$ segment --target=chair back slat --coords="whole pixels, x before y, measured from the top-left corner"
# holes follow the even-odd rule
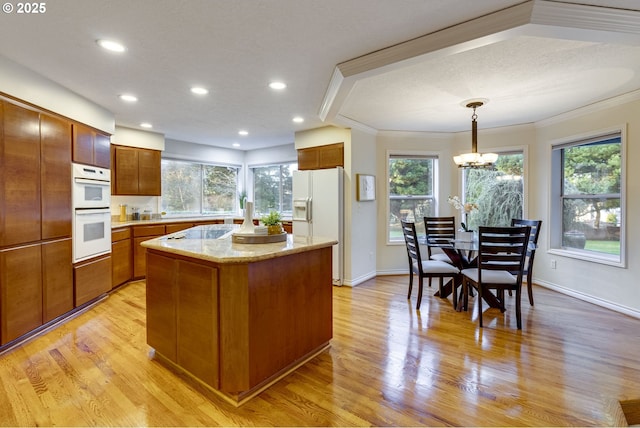
[[[479,234],[478,266],[481,274],[482,270],[500,270],[515,273],[521,278],[525,260],[530,231],[530,226],[523,226],[519,227],[479,227]]]
[[[455,237],[455,217],[451,216],[452,217],[424,217],[425,232],[428,239],[430,240],[435,239],[439,240],[454,239]]]
[[[539,236],[542,224],[541,220],[515,219],[515,218],[511,220],[511,226],[530,226],[531,230],[529,239],[527,252],[527,256],[531,256],[536,251]]]
[[[415,225],[414,223],[401,220],[401,225],[407,249],[408,257],[418,263],[420,267],[421,258],[420,249],[417,236]]]

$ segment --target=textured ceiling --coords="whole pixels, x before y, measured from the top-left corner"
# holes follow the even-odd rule
[[[292,143],[295,131],[337,123],[351,122],[375,130],[453,131],[467,129],[470,112],[459,105],[467,98],[489,98],[489,103],[478,113],[480,126],[495,126],[536,121],[589,103],[639,89],[638,71],[640,42],[573,39],[564,34],[521,35],[472,49],[422,59],[382,72],[361,73],[352,79],[352,87],[341,86],[345,94],[330,105],[335,114],[325,117],[321,112],[337,66],[374,52],[520,4],[521,0],[171,0],[58,0],[46,3],[48,11],[40,15],[0,14],[0,54],[113,111],[117,125],[138,128],[141,121],[152,122],[154,129],[171,139],[228,147],[237,141],[243,150]],[[638,0],[572,0],[544,3],[599,5],[620,9],[639,10]],[[129,50],[119,56],[99,49],[94,41],[100,38],[114,38],[125,44]],[[272,92],[266,85],[275,78],[289,84],[285,92]],[[195,97],[188,91],[191,85],[203,85],[211,91],[207,97]],[[126,92],[137,94],[139,101],[133,105],[121,103],[117,95]],[[295,125],[291,120],[296,114],[305,117],[305,123]],[[248,137],[237,136],[240,129],[249,130]],[[11,92],[4,82],[0,82],[0,91]],[[635,27],[628,34],[635,37]]]

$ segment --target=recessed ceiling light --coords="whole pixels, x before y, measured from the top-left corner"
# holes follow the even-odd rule
[[[246,136],[250,133],[249,132],[245,130],[241,130],[237,133],[242,136]]]
[[[145,122],[144,122],[140,124],[141,127],[146,128],[151,128],[153,127],[152,124]]]
[[[206,89],[202,87],[192,87],[191,90],[192,93],[199,95],[204,95],[208,94],[209,91]]]
[[[96,43],[103,48],[113,52],[123,52],[126,50],[125,46],[117,42],[110,40],[100,39],[96,41]]]
[[[127,102],[134,102],[138,101],[138,98],[136,96],[129,94],[122,94],[121,96],[120,94],[120,99]]]
[[[276,81],[269,83],[269,87],[272,89],[278,90],[282,90],[286,88],[287,86],[285,83],[277,81]]]
[[[301,116],[297,116],[293,118],[292,121],[296,123],[300,123],[304,122],[304,118],[300,117]]]
[[[231,145],[234,147],[240,147],[240,144],[236,142]]]

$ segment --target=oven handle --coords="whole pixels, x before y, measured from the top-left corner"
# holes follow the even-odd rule
[[[76,215],[86,215],[101,214],[105,214],[109,213],[110,215],[110,209],[108,208],[88,209],[77,208],[75,211]]]
[[[77,177],[73,180],[77,183],[82,184],[86,184],[103,186],[107,187],[111,184],[110,183],[109,181],[95,180],[80,178]]]

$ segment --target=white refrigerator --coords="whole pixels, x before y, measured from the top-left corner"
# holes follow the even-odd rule
[[[343,199],[343,182],[344,170],[340,167],[327,169],[300,171],[293,171],[293,212],[292,219],[294,236],[320,236],[332,238],[338,241],[338,244],[333,246],[333,285],[342,285],[343,281],[344,258],[343,251],[344,204]]]

